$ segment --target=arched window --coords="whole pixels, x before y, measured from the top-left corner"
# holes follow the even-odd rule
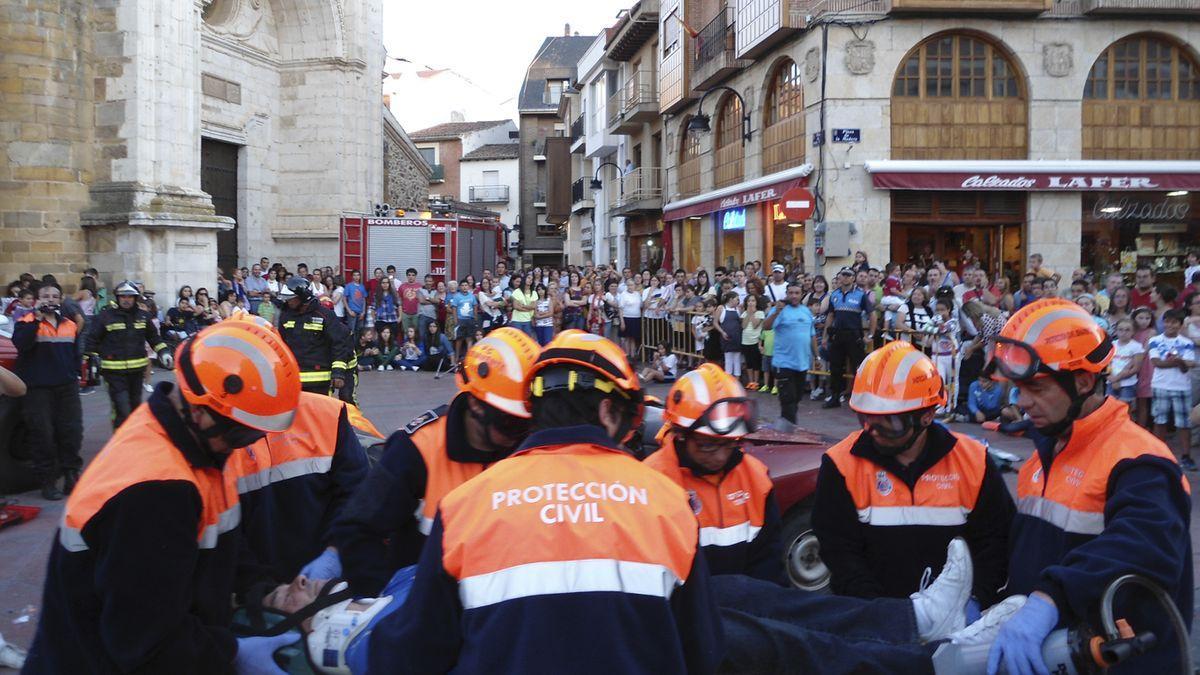
[[[763,137],[763,174],[768,174],[803,164],[806,157],[804,104],[800,70],[797,64],[791,59],[785,59],[772,72],[767,88],[765,103]]]
[[[1125,38],[1111,45],[1100,54],[1090,72],[1083,88],[1083,159],[1131,159],[1194,160],[1200,158],[1200,68],[1192,54],[1176,43],[1160,36],[1142,34]]]
[[[743,115],[742,106],[739,98],[731,94],[727,94],[719,103],[716,121],[714,172],[714,186],[718,189],[741,181],[744,175],[744,150],[742,134]]]
[[[701,185],[700,154],[700,134],[687,134],[687,127],[691,117],[686,117],[679,128],[681,139],[679,155],[678,193],[682,196],[691,196],[699,193]]]
[[[1016,64],[1002,48],[982,36],[964,33],[943,33],[929,38],[913,49],[903,60],[894,80],[892,99],[892,159],[1022,159],[1028,157],[1027,108],[1023,84]]]

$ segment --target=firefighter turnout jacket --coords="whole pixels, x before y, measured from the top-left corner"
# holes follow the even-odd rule
[[[347,371],[354,356],[350,331],[334,313],[313,299],[294,310],[285,305],[280,311],[278,319],[279,330],[284,340],[295,356],[300,367],[300,378],[305,386],[327,383],[334,379],[347,377]]]
[[[919,590],[924,574],[936,577],[944,564],[948,544],[953,538],[963,536],[970,548],[975,572],[973,594],[985,608],[995,601],[1007,578],[1006,551],[1015,506],[998,470],[980,443],[934,422],[928,429],[924,450],[909,467],[876,451],[868,436],[857,431],[828,450],[822,460],[814,503],[812,526],[821,546],[821,557],[831,570],[834,593],[865,598],[887,597],[904,598]]]
[[[660,440],[660,449],[648,457],[643,463],[663,474],[686,491],[689,506],[699,523],[699,543],[706,560],[710,574],[742,574],[777,583],[784,582],[780,511],[773,492],[773,484],[765,465],[756,458],[735,449],[723,471],[707,475],[684,454],[677,452],[673,433],[666,433]]]
[[[442,501],[405,605],[376,625],[369,647],[371,673],[714,673],[723,650],[719,617],[709,592],[707,567],[698,551],[698,525],[681,488],[623,451],[597,426],[576,426],[539,431],[530,436],[519,452],[451,492]]]
[[[1061,621],[1068,624],[1093,616],[1107,584],[1124,574],[1138,573],[1161,585],[1172,597],[1190,629],[1193,612],[1193,556],[1189,532],[1191,507],[1189,486],[1171,452],[1163,442],[1130,420],[1127,405],[1109,396],[1098,409],[1074,422],[1069,440],[1057,454],[1053,440],[1035,436],[1037,450],[1020,469],[1017,488],[1018,510],[1012,528],[1009,594],[1046,593],[1056,602]],[[1140,658],[1131,663],[1142,672],[1156,672],[1153,664]],[[1174,646],[1156,650],[1158,658],[1171,658]],[[1159,644],[1173,645],[1174,636],[1162,632]],[[1157,664],[1178,669],[1178,660]]]
[[[156,672],[209,674],[232,672],[237,643],[228,629],[235,572],[239,511],[236,493],[222,474],[223,459],[199,445],[167,397],[174,383],[160,383],[148,401],[136,409],[90,464],[70,496],[50,554],[39,625],[23,673]]]
[[[269,579],[277,583],[290,582],[305,564],[317,556],[330,544],[329,529],[353,491],[368,475],[368,460],[349,418],[347,404],[328,396],[302,391],[292,426],[286,432],[271,433],[251,446],[233,453],[225,467],[227,477],[235,484],[241,505],[242,525],[246,548],[242,557],[242,573],[252,575],[238,580],[243,590],[249,582]]]
[[[128,310],[115,305],[110,305],[102,310],[89,327],[85,339],[85,353],[99,355],[101,372],[122,374],[139,371],[150,364],[144,347],[149,344],[154,352],[160,355],[168,349],[162,339],[149,312],[136,306]]]
[[[449,404],[422,414],[389,437],[378,464],[372,467],[366,479],[353,494],[333,527],[331,538],[339,553],[345,578],[359,597],[378,594],[397,569],[417,563],[439,503],[446,494],[482,472],[493,462],[503,459],[501,455],[472,448],[467,442],[464,428],[468,394],[460,393]]]

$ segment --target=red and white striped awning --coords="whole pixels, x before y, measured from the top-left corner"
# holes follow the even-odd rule
[[[949,160],[880,160],[866,162],[865,167],[870,174],[875,188],[896,190],[1021,191],[1079,192],[1084,191],[1187,191],[1200,190],[1200,161],[1125,161],[1091,160],[1066,161],[1010,160],[961,161]]]

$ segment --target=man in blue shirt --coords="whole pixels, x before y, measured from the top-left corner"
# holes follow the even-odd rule
[[[466,353],[473,343],[476,326],[476,317],[477,299],[472,288],[465,281],[459,282],[458,291],[448,297],[448,303],[455,313],[457,320],[456,334],[452,337],[455,344],[456,356],[460,356]]]
[[[863,341],[864,317],[869,318],[869,334],[875,334],[876,320],[869,293],[855,285],[855,273],[850,267],[843,267],[838,274],[839,287],[830,294],[830,316],[827,320],[825,330],[829,354],[831,396],[823,408],[840,408],[840,397],[846,386],[845,375],[848,360],[851,374],[855,372],[865,356]]]
[[[816,350],[813,313],[801,303],[802,289],[797,283],[787,285],[786,301],[780,300],[773,304],[762,330],[775,330],[774,352],[772,362],[780,398],[781,416],[791,422],[796,423],[797,406],[802,397],[807,372],[811,367],[812,357]]]
[[[351,273],[351,282],[345,285],[344,297],[347,310],[345,316],[347,324],[355,340],[357,340],[357,330],[359,322],[365,318],[366,305],[365,303],[367,292],[361,281],[361,272],[356,270]]]
[[[260,265],[257,263],[252,266],[250,275],[244,281],[244,288],[248,298],[250,312],[254,314],[258,314],[258,308],[268,292],[269,288],[267,281],[262,275],[262,270]]]

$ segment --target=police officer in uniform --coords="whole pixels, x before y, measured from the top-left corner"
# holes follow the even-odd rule
[[[1089,313],[1070,301],[1051,297],[1033,302],[1011,316],[999,335],[992,364],[996,377],[1013,382],[1019,390],[1018,404],[1034,423],[1036,451],[1019,470],[1017,511],[1010,538],[1009,593],[1029,594],[1029,601],[1003,625],[990,653],[988,672],[996,673],[1002,664],[1008,673],[1045,673],[1041,644],[1055,627],[1078,624],[1094,616],[1107,585],[1125,574],[1139,574],[1168,592],[1190,630],[1193,613],[1193,557],[1190,533],[1190,487],[1168,445],[1131,421],[1126,404],[1105,394],[1105,371],[1114,355],[1113,345]],[[1169,672],[1181,669],[1173,630],[1151,619],[1141,624],[1130,618],[1134,631],[1155,631],[1158,648],[1127,662],[1128,672]]]
[[[388,439],[380,461],[344,506],[330,536],[338,555],[340,570],[358,596],[376,595],[399,568],[414,564],[429,533],[438,504],[447,493],[508,455],[527,435],[529,413],[524,402],[524,378],[540,352],[536,341],[512,327],[494,330],[469,350],[456,376],[459,393],[446,405],[422,414]]]
[[[711,574],[742,574],[781,584],[784,578],[780,511],[773,492],[773,483],[764,464],[741,450],[742,439],[754,430],[756,407],[737,380],[714,364],[707,363],[680,377],[667,394],[659,450],[645,459],[645,464],[664,474],[688,493],[689,503],[700,524],[699,541]]]
[[[114,430],[120,426],[133,410],[141,404],[145,371],[148,364],[145,347],[149,344],[164,368],[171,368],[173,361],[167,345],[161,339],[152,314],[137,305],[141,295],[132,281],[124,281],[115,288],[116,304],[105,307],[91,324],[85,340],[85,353],[98,356],[100,360],[100,372],[107,386],[112,406],[112,418]]]
[[[708,570],[698,548],[698,525],[681,487],[638,461],[620,446],[639,425],[644,403],[638,378],[618,346],[599,336],[568,329],[548,344],[529,374],[533,432],[514,455],[449,493],[441,502],[405,605],[376,624],[369,646],[371,672],[622,673],[714,673],[723,650],[718,614],[708,589]]]
[[[328,395],[335,389],[341,389],[346,383],[347,371],[354,356],[349,330],[332,311],[322,306],[313,295],[309,281],[298,275],[288,280],[279,294],[283,304],[277,322],[283,340],[295,355],[301,369],[300,378],[304,391]]]
[[[947,544],[958,536],[967,541],[974,564],[973,594],[975,611],[993,604],[1007,578],[1007,537],[1015,508],[1000,473],[980,443],[933,421],[937,406],[945,403],[946,391],[934,363],[909,343],[896,340],[867,355],[856,375],[850,403],[862,427],[828,450],[822,459],[811,519],[836,594],[867,598],[908,596],[919,589],[926,574],[937,575],[945,562]]]
[[[840,397],[845,388],[845,374],[848,361],[852,370],[856,369],[864,357],[863,334],[863,316],[870,316],[868,334],[875,334],[876,316],[872,309],[871,296],[861,288],[854,284],[855,272],[849,267],[840,269],[838,277],[840,286],[829,294],[830,316],[825,326],[829,357],[831,398],[822,407],[829,408],[840,408]]]

